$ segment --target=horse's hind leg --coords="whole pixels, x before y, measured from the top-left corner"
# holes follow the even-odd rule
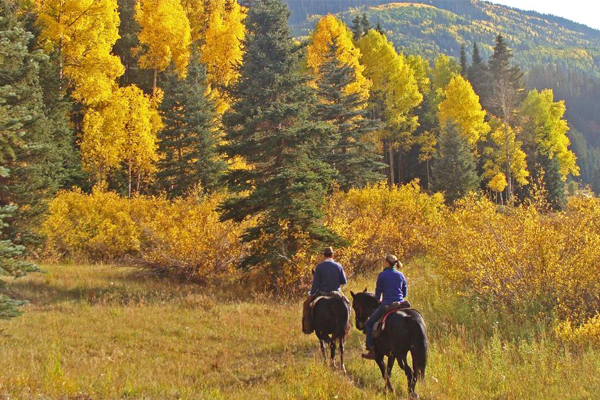
[[[407,361],[407,352],[402,357],[398,358],[398,363],[401,369],[403,369],[407,378],[408,386],[408,391],[410,399],[415,399],[419,397],[414,391],[416,383],[416,375],[414,374]]]
[[[331,358],[331,362],[333,367],[336,368],[335,354],[336,348],[336,341],[333,337],[330,343]]]
[[[326,352],[324,344],[324,341],[320,339],[319,341],[320,345],[320,347],[325,363],[327,363],[327,359]]]
[[[386,380],[386,386],[388,390],[392,393],[394,392],[393,386],[391,384],[391,375],[395,360],[395,356],[390,356],[388,357],[387,370],[387,374],[385,378]]]
[[[346,370],[344,360],[344,339],[342,338],[339,339],[340,355],[341,369],[343,374],[345,375],[346,374]]]
[[[384,362],[384,357],[382,356],[377,356],[376,360],[375,360],[380,370],[385,383],[385,389],[386,391],[391,390],[393,393],[393,389],[390,384],[386,366]]]

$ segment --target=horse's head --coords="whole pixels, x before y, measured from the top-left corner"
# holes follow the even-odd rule
[[[351,291],[352,300],[352,306],[355,312],[356,328],[364,332],[365,325],[367,321],[370,316],[378,306],[378,302],[373,293],[368,293],[366,287],[363,292],[355,293]]]

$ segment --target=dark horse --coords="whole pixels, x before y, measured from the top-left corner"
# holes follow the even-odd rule
[[[335,359],[336,343],[339,343],[341,369],[344,374],[346,373],[344,362],[344,343],[351,326],[350,321],[350,309],[346,302],[341,298],[336,296],[328,296],[318,301],[312,311],[312,326],[314,327],[316,336],[319,338],[321,351],[326,362],[327,360],[325,343],[328,343],[331,351],[331,360],[334,367],[336,366]]]
[[[419,397],[415,392],[416,380],[424,378],[427,359],[428,344],[425,323],[420,313],[412,308],[401,309],[387,317],[385,329],[378,338],[374,338],[376,361],[380,369],[388,390],[394,392],[390,382],[390,378],[395,359],[404,371],[408,380],[408,391],[411,399]],[[357,329],[364,331],[366,321],[378,306],[378,302],[374,294],[369,293],[365,291],[356,294],[351,292],[353,300],[353,306],[356,316],[356,325]],[[407,355],[410,350],[413,362],[413,369],[407,364]],[[388,357],[387,370],[384,363],[384,356]]]

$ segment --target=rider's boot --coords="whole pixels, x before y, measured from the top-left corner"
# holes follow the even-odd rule
[[[313,298],[312,296],[305,300],[303,304],[302,328],[303,333],[306,334],[311,334],[313,331],[312,323],[311,319],[311,313],[310,304]]]
[[[373,349],[368,349],[368,352],[363,354],[362,353],[362,358],[363,358],[371,360],[375,360],[375,353]]]

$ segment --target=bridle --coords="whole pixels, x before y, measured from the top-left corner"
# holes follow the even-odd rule
[[[355,308],[356,320],[356,325],[359,330],[364,330],[366,321],[367,320],[363,321],[363,308],[361,303],[358,302],[352,306]]]

